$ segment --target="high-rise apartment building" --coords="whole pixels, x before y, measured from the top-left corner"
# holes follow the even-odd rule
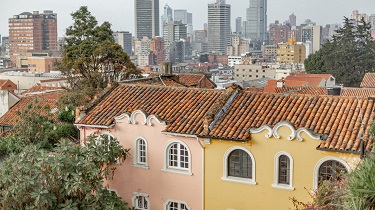
[[[164,40],[160,37],[154,37],[154,38],[150,43],[150,50],[152,51],[156,58],[155,59],[155,64],[159,65],[160,64],[165,61],[166,57],[165,51]]]
[[[187,40],[187,29],[186,24],[184,24],[180,21],[170,21],[169,23],[164,26],[164,41],[170,43],[174,41],[178,41],[181,39]]]
[[[208,52],[214,52],[222,54],[226,54],[226,46],[230,45],[231,39],[231,27],[230,23],[231,17],[231,5],[225,3],[225,0],[218,0],[214,3],[208,4]]]
[[[235,29],[236,35],[241,35],[242,33],[242,17],[237,17],[236,20],[235,24],[236,22],[236,27]]]
[[[117,44],[121,45],[121,46],[126,54],[130,56],[132,55],[132,34],[126,31],[122,31],[118,32],[114,32],[113,35],[114,39]]]
[[[227,55],[230,56],[240,56],[243,54],[248,53],[250,52],[249,45],[250,44],[248,40],[242,39],[242,38],[238,36],[234,36],[230,39],[232,39],[231,44],[230,46],[227,46]]]
[[[160,32],[159,23],[159,0],[135,0],[135,37],[139,39],[142,39],[143,37],[147,37],[150,39],[156,36],[159,36],[159,30]]]
[[[289,17],[289,23],[292,27],[295,26],[296,26],[296,14],[295,16],[293,12]]]
[[[263,42],[267,40],[267,0],[249,0],[249,8],[247,8],[246,17],[246,29],[245,34],[246,38],[250,38],[252,42]]]
[[[288,42],[284,43],[278,44],[276,49],[277,53],[277,62],[282,63],[303,63],[306,57],[306,50],[304,45],[302,44],[298,44],[295,37],[288,39]]]
[[[50,10],[45,10],[42,14],[37,11],[32,12],[34,13],[24,12],[18,15],[15,15],[11,18],[9,18],[9,47],[10,59],[14,64],[19,56],[25,56],[26,52],[30,50],[41,51],[43,50],[56,51],[58,47],[57,36],[57,15]]]
[[[180,9],[178,10],[174,10],[174,21],[180,21],[187,26],[187,30],[188,34],[192,34],[193,32],[192,17],[192,13],[187,12],[187,10],[184,10]]]
[[[164,13],[161,17],[162,24],[161,25],[162,29],[161,30],[162,34],[160,35],[163,35],[164,29],[164,25],[168,23],[169,21],[173,21],[173,11],[171,7],[167,4],[164,7]]]
[[[290,28],[288,25],[284,25],[279,23],[279,21],[275,21],[275,23],[271,23],[269,27],[269,44],[272,45],[276,45],[280,43],[284,43],[288,41]]]
[[[322,27],[317,25],[311,24],[308,25],[302,28],[302,42],[305,43],[309,40],[312,44],[312,53],[314,53],[320,49],[322,41]]]

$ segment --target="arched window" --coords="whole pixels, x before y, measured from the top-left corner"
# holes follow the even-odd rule
[[[177,142],[172,144],[171,144],[168,149],[168,168],[187,169],[189,168],[189,156],[187,148],[182,144]]]
[[[189,210],[190,208],[188,206],[185,202],[177,201],[169,201],[166,206],[166,210]]]
[[[238,149],[236,149],[229,154],[228,161],[228,176],[247,178],[251,179],[252,177],[252,161],[250,155],[245,152],[245,151]]]
[[[249,184],[255,184],[255,163],[253,155],[246,148],[242,147],[236,147],[238,146],[230,148],[225,154],[224,157],[224,172],[222,180],[229,181],[244,183]]]
[[[143,167],[148,168],[148,162],[147,147],[147,143],[146,139],[142,137],[139,137],[135,139],[134,161],[133,160],[134,166],[140,167]]]
[[[340,180],[341,176],[342,175],[348,172],[346,168],[343,164],[338,161],[332,160],[327,160],[321,164],[319,168],[318,185],[323,181],[333,181]]]
[[[108,140],[108,143],[114,140],[115,140],[115,138],[112,134],[104,132],[100,134],[97,139],[97,143],[100,144],[101,144],[103,140]]]
[[[165,158],[164,171],[168,171],[185,174],[192,175],[191,172],[191,165],[190,161],[191,161],[190,153],[189,149],[186,144],[181,141],[171,141],[166,145],[165,150]]]
[[[314,189],[317,189],[321,182],[326,181],[333,181],[340,180],[341,176],[346,173],[350,172],[350,168],[348,164],[343,160],[339,158],[335,157],[327,157],[322,159],[316,164],[314,172]]]
[[[276,188],[290,190],[294,190],[293,184],[292,174],[293,176],[293,159],[291,155],[289,153],[285,152],[280,152],[275,155],[274,162],[274,183],[272,186]]]
[[[134,192],[133,195],[133,207],[138,210],[149,210],[150,208],[149,195],[144,193]]]

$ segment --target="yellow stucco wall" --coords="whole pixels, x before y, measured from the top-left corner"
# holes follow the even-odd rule
[[[341,158],[353,168],[359,162],[359,155],[355,154],[341,153],[323,151],[315,150],[319,144],[319,140],[314,140],[304,133],[301,136],[305,139],[301,142],[295,139],[291,141],[287,140],[287,136],[292,132],[288,127],[282,127],[278,130],[281,137],[280,140],[274,137],[268,138],[265,137],[266,131],[256,134],[252,134],[252,138],[250,142],[245,143],[211,139],[210,144],[205,144],[205,210],[226,210],[231,209],[235,210],[268,209],[287,209],[293,207],[289,198],[295,197],[300,201],[309,201],[310,197],[305,187],[310,191],[313,189],[314,171],[316,165],[322,158],[330,156]],[[255,160],[255,177],[256,185],[232,182],[222,180],[224,163],[224,155],[228,149],[235,146],[240,146],[245,148],[251,152]],[[277,189],[271,186],[274,182],[274,159],[276,154],[281,151],[287,152],[293,157],[293,178],[292,178],[294,190]]]

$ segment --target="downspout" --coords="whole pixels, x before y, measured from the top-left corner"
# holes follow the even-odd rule
[[[197,141],[200,145],[202,149],[202,207],[201,209],[203,210],[205,206],[205,148],[199,140],[199,139],[196,135],[195,137]]]

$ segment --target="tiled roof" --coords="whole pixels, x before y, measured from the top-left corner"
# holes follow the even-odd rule
[[[57,108],[56,104],[58,100],[62,95],[64,91],[57,91],[55,92],[48,93],[34,94],[23,97],[13,106],[1,117],[0,118],[0,125],[4,125],[15,126],[19,120],[19,116],[16,112],[21,112],[25,110],[27,108],[28,104],[33,103],[37,100],[39,105],[44,108],[47,104],[50,108],[50,110]],[[53,115],[53,119],[57,120],[57,113]]]
[[[326,87],[289,87],[277,88],[276,86],[275,91],[277,93],[282,93],[299,94],[317,95],[328,95]]]
[[[26,95],[32,93],[47,91],[51,91],[62,90],[62,88],[60,87],[55,87],[43,86],[40,84],[35,84],[35,85],[28,89],[22,92],[21,91],[21,95]]]
[[[190,74],[178,73],[178,74],[179,82],[187,86],[188,87],[194,87],[201,88],[214,89],[216,86],[216,84],[205,75],[203,74]],[[160,75],[159,73],[154,73],[156,72],[149,74],[149,77],[154,77]]]
[[[164,76],[158,77],[160,76],[155,76],[153,77],[143,78],[139,79],[135,79],[123,81],[122,83],[134,84],[141,85],[163,86],[180,87],[187,87],[181,83],[176,81],[176,79],[172,76]]]
[[[307,86],[313,86],[317,87],[321,83],[323,79],[326,81],[328,81],[332,75],[330,74],[312,74],[300,73],[298,74],[292,74],[286,77],[285,79],[286,83],[288,80],[294,80],[303,81],[307,82]],[[292,85],[295,86],[303,86],[301,85]],[[292,86],[291,84],[290,86]]]
[[[11,80],[8,80],[0,79],[0,86],[6,85],[5,84],[6,82]],[[12,81],[11,82],[14,84]]]
[[[85,124],[92,125],[109,126],[114,123],[114,117],[119,116],[124,113],[128,112],[130,113],[136,110],[142,110],[151,115],[156,115],[163,120],[169,122],[166,131],[187,134],[194,134],[200,132],[203,128],[203,117],[223,91],[219,91],[193,88],[178,88],[155,86],[144,86],[125,84],[120,84],[98,102],[87,114],[87,115],[77,122],[77,124]]]
[[[202,74],[178,74],[181,82],[189,86],[194,87],[202,88],[213,89],[216,87],[216,84],[208,78],[207,77],[206,75]]]
[[[352,88],[344,87],[341,92],[341,96],[347,96],[364,97],[375,97],[375,88]]]
[[[360,87],[375,88],[375,73],[366,73],[361,83]]]
[[[369,134],[371,122],[375,120],[374,103],[373,99],[367,98],[288,94],[269,94],[250,92],[246,91],[235,85],[231,86],[226,91],[219,91],[195,88],[183,88],[121,84],[110,89],[97,100],[87,111],[87,115],[76,123],[82,125],[110,126],[115,123],[114,118],[125,113],[131,113],[136,110],[142,110],[151,115],[155,115],[167,122],[166,132],[195,135],[206,137],[239,141],[248,141],[252,138],[249,129],[267,125],[274,126],[278,123],[284,121],[288,122],[296,129],[305,128],[317,134],[323,135],[324,139],[317,148],[338,151],[360,152],[361,135],[364,134],[365,148],[369,150],[373,140]]]
[[[306,128],[311,130],[317,134],[327,134],[327,139],[320,144],[318,148],[340,151],[360,151],[360,138],[363,132],[366,142],[365,146],[368,151],[373,140],[370,138],[369,131],[370,125],[374,118],[374,100],[361,98],[361,99],[345,97],[319,96],[297,95],[283,95],[257,94],[245,92],[239,92],[236,98],[227,110],[215,124],[211,131],[207,135],[203,132],[197,135],[222,139],[226,139],[247,141],[251,138],[249,128],[258,128],[264,125],[275,126],[278,122],[285,121],[289,122],[293,125],[295,129],[302,128]]]
[[[285,79],[284,84],[285,86],[290,87],[296,87],[305,86],[309,86],[309,83],[306,81],[297,80],[289,79]]]
[[[264,88],[263,92],[266,93],[276,93],[275,90],[275,89],[277,85],[277,80],[268,80],[266,86]]]

